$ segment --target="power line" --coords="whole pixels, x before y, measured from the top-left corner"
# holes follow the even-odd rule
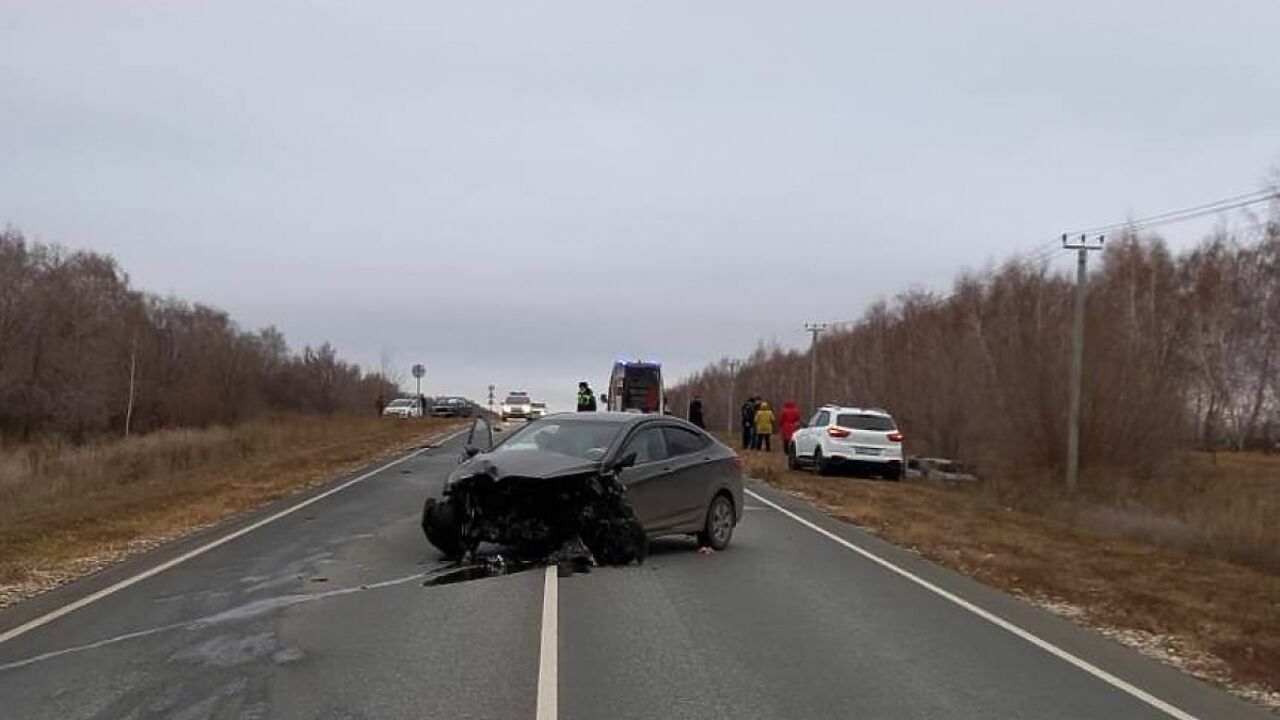
[[[1280,199],[1280,192],[1272,188],[1221,199],[1216,201],[1182,209],[1169,211],[1139,219],[1099,226],[1082,230],[1078,230],[1067,234],[1072,236],[1085,235],[1093,235],[1128,229],[1142,229],[1167,225],[1221,212],[1237,209],[1273,200]]]

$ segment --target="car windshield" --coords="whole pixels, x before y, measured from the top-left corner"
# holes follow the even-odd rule
[[[580,420],[564,421],[547,419],[534,422],[521,428],[493,449],[494,454],[522,450],[540,450],[593,461],[602,460],[621,432],[623,425],[618,423]]]
[[[410,399],[398,399],[390,402],[390,407],[404,407],[411,406],[416,402]]]
[[[529,404],[529,397],[520,395],[511,395],[506,398],[505,403],[508,404]]]
[[[857,430],[890,432],[896,430],[896,425],[892,418],[880,415],[864,414],[838,414],[836,425],[840,427],[848,428]]]

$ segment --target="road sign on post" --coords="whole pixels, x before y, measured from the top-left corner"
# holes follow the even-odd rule
[[[421,380],[425,374],[425,367],[421,364],[416,364],[412,366],[411,371],[417,382],[417,395],[421,396]]]

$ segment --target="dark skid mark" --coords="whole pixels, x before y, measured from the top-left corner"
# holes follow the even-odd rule
[[[479,556],[469,563],[454,563],[436,571],[433,575],[422,584],[425,586],[440,586],[513,574],[523,572],[545,566],[545,562],[507,558],[500,554]]]

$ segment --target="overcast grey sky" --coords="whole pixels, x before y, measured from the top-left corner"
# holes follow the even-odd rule
[[[41,240],[113,253],[140,287],[220,306],[246,327],[278,325],[295,347],[330,339],[345,357],[375,367],[386,354],[400,370],[424,361],[429,392],[483,396],[485,386],[523,387],[563,408],[580,377],[601,384],[619,354],[656,356],[675,378],[725,354],[744,355],[760,340],[801,344],[803,321],[855,318],[870,301],[915,286],[945,290],[956,273],[1036,246],[1066,230],[1187,206],[1254,189],[1280,158],[1280,4],[1272,0],[1109,2],[507,2],[73,2],[0,0],[0,219]],[[1187,244],[1204,225],[1167,230],[1173,244]]]

